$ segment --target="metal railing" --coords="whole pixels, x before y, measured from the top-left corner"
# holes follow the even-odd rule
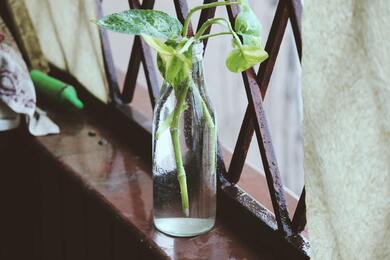
[[[281,238],[288,241],[308,255],[308,249],[307,242],[301,237],[300,233],[306,226],[305,189],[303,188],[293,219],[291,220],[288,213],[284,191],[265,113],[263,103],[285,31],[289,20],[290,21],[294,36],[297,51],[300,61],[302,57],[301,22],[302,5],[300,0],[279,0],[265,48],[269,55],[268,59],[261,64],[257,73],[253,68],[244,71],[242,75],[248,100],[248,104],[229,168],[225,169],[223,161],[219,162],[219,173],[228,183],[233,185],[239,181],[242,173],[251,140],[255,132],[262,160],[277,225],[277,232]],[[144,70],[150,99],[153,108],[156,99],[159,95],[159,86],[157,78],[157,71],[154,65],[150,48],[140,36],[135,37],[122,93],[117,82],[108,40],[105,31],[100,29],[106,73],[108,78],[111,100],[114,105],[131,103],[134,97],[138,72],[142,62]],[[178,19],[183,22],[188,12],[188,6],[186,0],[173,0]],[[137,0],[128,0],[130,8],[153,9],[155,0],[144,0],[142,4]],[[208,19],[214,16],[215,8],[202,10],[198,24],[198,28]],[[226,6],[229,18],[232,23],[239,12],[238,6]],[[101,0],[98,0],[98,15],[102,16]],[[204,3],[216,2],[218,0],[204,0]],[[190,25],[189,34],[193,34],[192,24]],[[224,160],[220,154],[218,160]],[[203,42],[206,49],[207,42]]]

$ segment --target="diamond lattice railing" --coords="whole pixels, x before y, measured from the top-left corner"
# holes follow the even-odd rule
[[[252,68],[242,73],[243,79],[248,100],[248,104],[228,171],[223,167],[224,163],[220,161],[220,174],[233,184],[239,181],[253,134],[255,133],[261,156],[275,216],[276,222],[278,227],[277,232],[285,239],[291,239],[304,229],[306,223],[305,212],[305,190],[303,189],[292,222],[289,216],[286,203],[285,194],[280,175],[263,106],[263,102],[286,29],[289,20],[291,24],[298,54],[300,61],[302,56],[301,29],[301,16],[302,8],[300,0],[279,0],[265,48],[269,54],[269,58],[261,64],[257,74]],[[154,106],[155,101],[159,94],[159,87],[157,77],[157,71],[154,65],[150,48],[141,37],[135,37],[122,93],[120,92],[116,77],[106,33],[100,29],[105,64],[110,90],[111,101],[115,104],[132,103],[139,69],[142,63],[146,78],[151,105]],[[183,22],[188,12],[188,6],[186,0],[173,0],[178,19]],[[155,0],[145,0],[141,3],[137,0],[128,0],[130,8],[153,9]],[[207,20],[215,15],[215,8],[202,10],[197,29]],[[239,11],[238,6],[226,6],[231,23],[234,23],[235,18]],[[190,24],[189,34],[193,35],[193,28]],[[218,0],[205,0],[204,3],[216,2]],[[99,4],[99,15],[102,15],[101,5]],[[220,155],[218,160],[223,160]],[[204,42],[205,48],[208,42]]]

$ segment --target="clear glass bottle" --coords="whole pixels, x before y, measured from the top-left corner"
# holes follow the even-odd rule
[[[195,43],[192,48],[193,56],[192,73],[190,79],[180,89],[187,88],[187,91],[175,91],[171,85],[164,83],[154,111],[153,128],[153,186],[154,208],[154,227],[167,234],[182,237],[193,236],[207,232],[214,226],[216,213],[216,149],[217,138],[215,114],[207,94],[205,85],[202,60],[203,56],[203,43]],[[178,117],[179,112],[178,106],[182,106],[180,116]]]

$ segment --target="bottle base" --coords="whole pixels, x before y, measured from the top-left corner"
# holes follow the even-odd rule
[[[182,237],[190,237],[202,234],[207,232],[211,230],[214,226],[215,222],[214,218],[155,218],[154,223],[155,227],[160,231],[166,234],[171,236]]]

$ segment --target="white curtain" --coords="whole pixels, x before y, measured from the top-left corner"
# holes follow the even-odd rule
[[[303,25],[304,52],[303,67],[304,132],[305,154],[305,179],[307,191],[308,225],[313,259],[390,259],[390,96],[390,0],[330,0],[326,1],[312,0],[305,1]]]

